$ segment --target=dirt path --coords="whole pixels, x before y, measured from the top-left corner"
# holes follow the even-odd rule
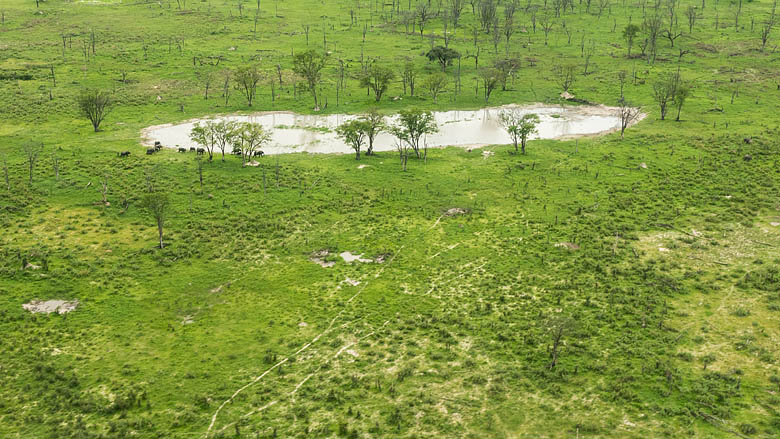
[[[222,402],[213,414],[207,430],[203,433],[203,438],[207,438],[214,429],[217,419],[225,406],[233,402],[236,397],[248,388],[258,383],[273,370],[288,362],[290,358],[299,354],[305,351],[322,337],[330,332],[337,320],[343,315],[346,310],[345,305],[333,318],[325,329],[316,335],[312,340],[305,344],[292,354],[284,358],[244,385],[236,390],[231,396]],[[385,263],[381,264],[381,267],[374,276],[374,279],[378,278],[400,253],[406,247],[402,244],[393,254],[391,258]],[[369,282],[368,279],[355,294],[346,301],[346,305],[350,304],[364,291]],[[417,239],[438,225],[443,216],[442,214],[431,227],[414,236],[413,239]],[[311,376],[307,376],[290,394],[292,397],[297,391]],[[263,410],[277,403],[277,400],[264,406],[257,410],[250,412],[249,415]],[[321,364],[314,373],[320,370]],[[365,337],[372,335],[373,331]],[[335,355],[337,356],[342,352],[339,352]],[[227,426],[221,429],[220,431],[224,430]]]

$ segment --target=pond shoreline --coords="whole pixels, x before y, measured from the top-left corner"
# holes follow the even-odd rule
[[[508,136],[497,124],[495,116],[502,110],[515,109],[528,113],[538,113],[543,120],[539,127],[539,134],[530,139],[545,139],[564,140],[605,135],[619,131],[618,107],[610,107],[603,105],[552,105],[540,103],[521,105],[514,104],[470,110],[433,111],[440,129],[439,133],[430,136],[430,148],[453,146],[465,148],[478,148],[486,146],[511,143]],[[272,128],[275,138],[272,143],[261,148],[268,154],[278,154],[302,152],[321,154],[346,154],[354,152],[336,137],[333,128],[344,121],[358,117],[362,113],[352,114],[335,113],[325,114],[302,114],[284,110],[246,113],[227,113],[150,126],[141,130],[141,145],[150,147],[159,140],[165,148],[190,147],[195,146],[189,139],[189,130],[194,123],[212,119],[257,120],[268,128]],[[383,133],[377,138],[376,151],[396,150],[389,134]],[[646,117],[647,113],[642,113],[629,125],[634,125]]]

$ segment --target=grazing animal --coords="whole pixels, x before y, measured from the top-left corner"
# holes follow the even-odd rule
[[[744,143],[747,144],[751,144],[752,142],[752,138],[750,137],[745,137],[743,140]]]
[[[264,156],[264,152],[260,150],[254,152],[253,156],[257,156],[261,157]]]
[[[189,150],[191,152],[195,152],[196,150],[196,148],[194,147],[190,147]]]
[[[196,153],[197,151],[197,155],[203,155],[205,153],[205,149],[203,148],[197,148]]]
[[[178,147],[178,152],[187,152],[187,149],[185,148],[180,147],[179,149]]]
[[[119,152],[118,155],[120,157],[128,157],[130,155],[130,151],[122,151],[124,152]]]
[[[743,160],[747,162],[747,161],[751,161],[752,160],[752,156],[750,154],[746,154],[745,156],[744,154]]]
[[[161,146],[161,142],[159,141],[155,141],[154,146],[156,147]]]
[[[154,148],[147,148],[146,153],[147,155],[151,155],[155,153],[156,151],[156,149]]]

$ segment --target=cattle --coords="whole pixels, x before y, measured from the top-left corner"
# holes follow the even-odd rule
[[[750,137],[745,137],[743,140],[744,143],[747,144],[751,144],[752,142],[752,138]]]
[[[194,147],[190,147],[189,150],[191,152],[195,152],[196,150],[196,148]]]
[[[205,153],[205,149],[203,148],[197,148],[196,153],[197,151],[197,155],[203,155]]]
[[[155,153],[156,151],[156,149],[154,148],[147,148],[146,153],[146,155],[151,155]]]
[[[124,152],[119,152],[118,155],[120,157],[126,157],[130,156],[130,151],[122,151]]]
[[[242,154],[241,150],[234,150],[232,153],[237,156],[241,156]]]
[[[253,156],[257,156],[261,157],[264,156],[264,152],[260,150],[254,152]]]
[[[182,153],[186,153],[188,149],[180,147],[178,149],[178,152]]]

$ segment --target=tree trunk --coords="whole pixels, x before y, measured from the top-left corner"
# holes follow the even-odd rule
[[[163,223],[162,219],[157,221],[158,229],[159,241],[160,245],[160,249],[164,249],[163,236]]]

